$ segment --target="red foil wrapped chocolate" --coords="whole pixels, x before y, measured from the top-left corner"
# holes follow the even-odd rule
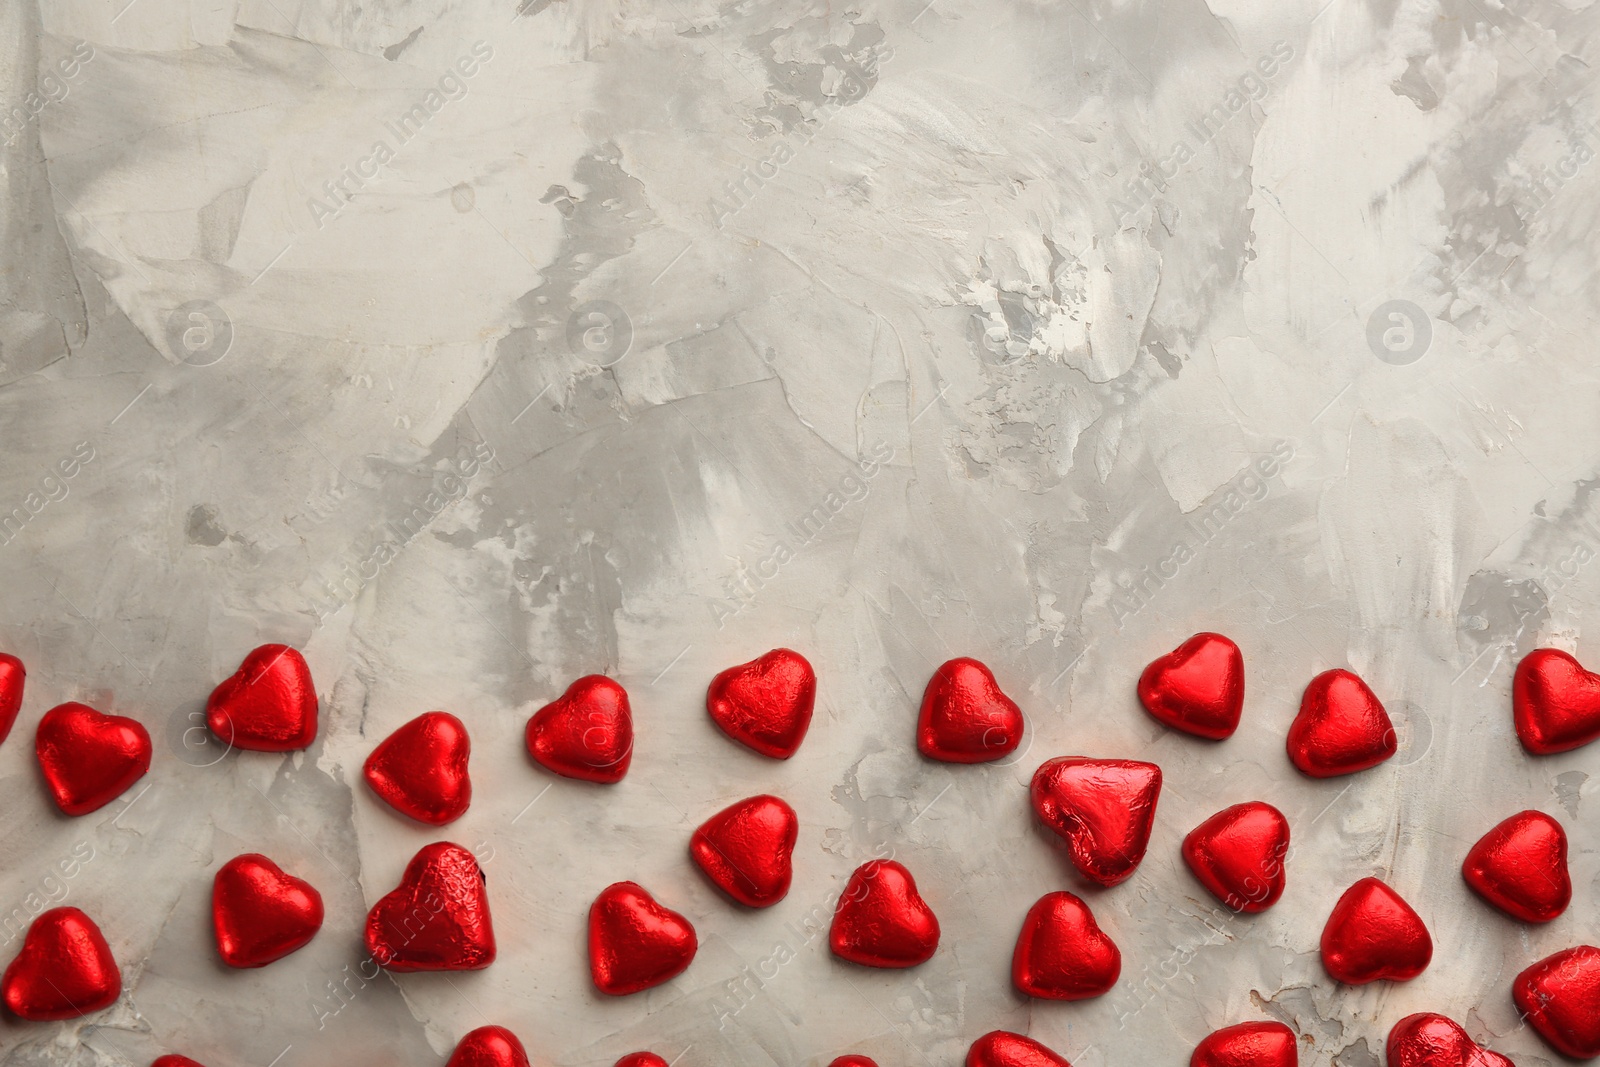
[[[415,718],[400,727],[376,747],[364,763],[363,774],[373,792],[401,814],[430,825],[446,825],[466,813],[473,795],[469,773],[470,741],[465,726],[457,717],[441,711],[430,711]]]
[[[945,762],[972,764],[1000,759],[1017,749],[1024,732],[1024,721],[1020,708],[1003,692],[988,667],[973,658],[956,658],[941,665],[929,681],[922,700],[917,729],[917,746],[924,756]]]
[[[603,676],[591,675],[574,681],[560,698],[534,713],[526,728],[526,742],[530,755],[545,768],[565,777],[603,784],[615,784],[627,774],[633,749],[633,725],[628,695],[621,685]]]
[[[368,915],[365,932],[366,947],[376,963],[395,972],[474,970],[485,968],[495,959],[496,951],[485,878],[473,854],[462,846],[442,841],[420,849],[407,866],[400,885],[376,903]]]
[[[215,736],[229,746],[252,751],[281,752],[307,749],[316,738],[318,702],[310,671],[300,652],[283,644],[265,644],[249,652],[236,672],[217,686],[206,703],[207,726]]]
[[[325,910],[320,894],[310,883],[286,873],[266,856],[251,853],[235,857],[220,868],[214,878],[212,898],[213,926],[220,956],[227,965],[237,968],[257,968],[283,958],[309,943],[322,926]]]
[[[150,737],[143,725],[131,718],[103,714],[81,703],[64,703],[48,711],[38,724],[35,741],[36,756],[48,788],[57,807],[67,815],[80,816],[94,811],[116,799],[149,770],[152,754]]]
[[[714,723],[730,738],[759,753],[777,759],[788,759],[797,751],[808,730],[814,711],[816,678],[811,664],[797,652],[779,647],[755,660],[719,672],[707,690],[707,710]]]
[[[1147,851],[1162,780],[1159,766],[1134,760],[1101,760],[1082,757],[1059,757],[1042,764],[1032,777],[1031,802],[1038,817],[1067,843],[1070,861],[1083,876],[1102,886],[1113,886],[1130,877]]]
[[[43,912],[29,927],[20,950],[0,978],[0,998],[14,1015],[30,1021],[53,1021],[71,1019],[109,1007],[117,1001],[122,987],[120,972],[100,928],[82,911],[73,907],[59,907]]]
[[[1222,740],[1232,735],[1238,727],[1243,707],[1245,685],[1243,657],[1236,643],[1221,634],[1204,632],[1190,638],[1173,651],[1151,662],[1140,676],[1137,689],[1140,702],[1152,716],[1169,727],[1207,739]]]

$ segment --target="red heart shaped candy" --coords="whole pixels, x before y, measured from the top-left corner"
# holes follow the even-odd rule
[[[699,947],[696,932],[687,918],[663,906],[638,884],[626,880],[604,888],[590,908],[588,926],[588,947],[592,980],[601,992],[615,996],[627,995],[657,986],[681,974],[691,963]]]
[[[714,677],[707,692],[707,709],[714,722],[727,736],[759,753],[778,759],[789,759],[804,739],[813,715],[817,679],[810,663],[797,652],[779,647],[752,661],[725,670]]]
[[[840,958],[866,966],[881,968],[907,968],[923,963],[936,952],[941,932],[936,916],[919,893],[911,874],[903,865],[891,860],[872,860],[856,868],[838,902],[830,928],[829,941],[831,951]]]
[[[1397,750],[1397,737],[1390,718],[1374,693],[1358,676],[1348,670],[1334,669],[1315,676],[1304,692],[1299,712],[1288,732],[1287,749],[1291,761],[1302,772],[1315,778],[1328,778],[1357,772],[1375,766],[1393,756]]]
[[[159,1057],[152,1062],[151,1067],[203,1067],[199,1063],[187,1057],[176,1054],[168,1054]]]
[[[79,816],[95,811],[119,796],[149,770],[152,752],[148,731],[135,719],[103,714],[83,704],[68,702],[47,711],[37,727],[35,743],[37,759],[57,807],[68,815]]]
[[[1024,722],[1020,708],[1002,692],[990,669],[978,660],[957,657],[940,666],[929,681],[922,700],[917,730],[918,749],[927,757],[946,762],[970,764],[996,760],[1014,751],[1022,738]]]
[[[217,738],[230,746],[253,751],[283,752],[308,748],[317,734],[317,696],[307,664],[298,651],[283,644],[265,644],[251,651],[235,673],[217,686],[208,699],[206,711],[208,727]]]
[[[1576,749],[1600,738],[1600,675],[1586,671],[1573,656],[1559,649],[1536,649],[1520,661],[1514,673],[1512,692],[1515,729],[1523,746],[1530,754],[1547,755]]]
[[[1285,889],[1284,861],[1290,844],[1290,824],[1278,809],[1263,802],[1248,802],[1227,808],[1206,820],[1187,835],[1181,848],[1185,862],[1201,883],[1225,905],[1236,912],[1259,913],[1275,904]]]
[[[474,970],[486,968],[497,956],[483,871],[470,851],[453,843],[441,842],[422,847],[406,867],[400,886],[375,903],[366,920],[365,939],[369,953],[378,964],[395,972]]]
[[[1460,1026],[1444,1016],[1432,1013],[1417,1013],[1402,1019],[1391,1029],[1386,1046],[1386,1067],[1515,1067],[1513,1060],[1477,1045]]]
[[[1191,1067],[1298,1067],[1298,1048],[1294,1033],[1287,1025],[1273,1021],[1252,1021],[1225,1027],[1210,1034],[1197,1045],[1191,1057]]]
[[[1114,986],[1120,974],[1121,958],[1118,948],[1098,925],[1086,903],[1069,892],[1053,892],[1036,901],[1027,914],[1013,954],[1012,976],[1015,987],[1031,997],[1066,1001],[1075,1001],[1101,996]]]
[[[1223,635],[1204,632],[1192,636],[1175,650],[1151,662],[1140,676],[1137,689],[1140,702],[1153,717],[1170,727],[1207,739],[1220,740],[1231,736],[1238,728],[1244,700],[1244,664],[1238,645]]]
[[[71,907],[59,907],[43,912],[29,927],[21,949],[0,978],[0,996],[13,1014],[30,1021],[68,1020],[115,1004],[121,992],[121,975],[107,943],[97,925],[81,910]]]
[[[321,928],[325,909],[319,892],[307,882],[283,872],[271,859],[259,854],[244,854],[225,863],[214,878],[212,901],[213,925],[219,952],[225,964],[237,968],[258,968],[292,953],[307,944]]]
[[[1546,923],[1562,915],[1572,900],[1572,888],[1568,866],[1568,840],[1559,822],[1542,812],[1529,810],[1518,813],[1498,824],[1473,846],[1463,865],[1463,875],[1468,885],[1490,904],[1513,917],[1531,923]]]
[[[1162,780],[1160,768],[1153,764],[1129,760],[1100,760],[1083,757],[1057,757],[1041,765],[1033,776],[1030,793],[1033,806],[1041,821],[1067,842],[1071,862],[1084,877],[1108,888],[1128,878],[1146,854]]]
[[[627,694],[622,686],[604,676],[590,675],[573,682],[562,696],[535,713],[527,725],[526,742],[531,756],[547,769],[566,777],[605,784],[619,782],[630,766],[633,743],[632,714]]]
[[[524,1047],[514,1033],[507,1028],[495,1025],[487,1025],[470,1031],[461,1039],[447,1062],[446,1067],[530,1067],[530,1062]]]
[[[638,1052],[624,1056],[614,1067],[670,1067],[669,1061],[659,1056],[649,1052]]]
[[[0,742],[4,741],[13,727],[21,706],[26,672],[21,660],[9,654],[0,654]]]
[[[828,1067],[878,1067],[875,1061],[867,1057],[858,1055],[845,1055],[832,1060]]]
[[[469,775],[470,740],[464,724],[454,716],[439,710],[423,714],[403,725],[377,746],[364,763],[364,777],[373,791],[398,812],[430,825],[446,825],[464,814],[471,802],[471,783]]]
[[[1513,983],[1513,1001],[1536,1032],[1551,1046],[1564,1055],[1579,1059],[1588,1059],[1600,1056],[1600,947],[1581,945],[1549,956],[1521,973]]]
[[[971,1045],[965,1060],[966,1067],[1072,1067],[1068,1061],[1043,1045],[1027,1037],[1010,1032],[997,1030],[983,1035]]]
[[[796,812],[781,799],[768,795],[759,795],[739,802],[712,816],[693,833],[690,845],[691,857],[716,886],[733,899],[750,907],[767,907],[781,901],[788,892],[792,878],[792,852],[797,839],[798,827]]]
[[[1325,970],[1338,981],[1352,986],[1380,980],[1407,981],[1419,975],[1431,961],[1433,946],[1428,930],[1416,912],[1391,888],[1378,879],[1369,877],[1358,881],[1343,894],[1330,915],[1321,938],[1321,954]]]

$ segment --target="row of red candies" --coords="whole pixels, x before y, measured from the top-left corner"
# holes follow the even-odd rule
[[[1035,778],[1035,801],[1047,822],[1079,828],[1069,839],[1081,870],[1104,885],[1125,879],[1138,858],[1114,871],[1096,866],[1106,840],[1138,832],[1138,826],[1091,825],[1086,833],[1081,815],[1114,800],[1111,810],[1153,812],[1160,771],[1132,761],[1053,760]],[[650,987],[682,971],[693,954],[693,929],[627,882],[604,893],[591,914],[591,959],[597,984],[611,993]],[[529,723],[529,748],[536,758],[557,772],[597,781],[616,781],[625,773],[631,749],[631,720],[622,688],[604,679],[583,679]],[[448,822],[465,809],[465,732],[454,718],[433,712],[396,732],[367,762],[367,776],[376,791],[409,815],[434,823]],[[786,757],[796,749],[809,721],[814,679],[802,657],[782,650],[719,675],[707,699],[712,715],[731,736],[771,756]],[[910,966],[928,957],[937,941],[937,925],[902,867],[877,863],[858,871],[837,915],[832,943],[841,956],[880,966]],[[976,763],[1008,754],[1020,739],[1021,716],[980,663],[960,659],[943,666],[928,687],[918,731],[919,748],[932,757]],[[1018,985],[1037,995],[1076,1000],[1104,992],[1115,979],[1116,951],[1075,896],[1054,893],[1036,906],[1017,948]],[[696,833],[693,852],[712,879],[744,904],[774,903],[788,887],[787,851],[793,844],[793,814],[777,798],[754,798],[721,814]],[[1200,635],[1146,670],[1139,694],[1153,714],[1179,728],[1218,739],[1234,732],[1242,704],[1242,660],[1232,643],[1215,635]],[[1295,761],[1311,774],[1344,773],[1372,765],[1393,752],[1393,732],[1377,699],[1349,672],[1329,672],[1311,685],[1290,743],[1323,762]],[[1229,809],[1189,836],[1184,854],[1207,887],[1239,910],[1262,910],[1281,894],[1281,857],[1288,844],[1283,823],[1280,848],[1268,826],[1268,848],[1249,865],[1206,863],[1195,843],[1204,837],[1214,846],[1245,828],[1266,826],[1255,814],[1264,808],[1282,824],[1275,810],[1260,804],[1238,806],[1252,817],[1229,820]],[[226,697],[227,682],[212,699],[212,728],[231,743],[229,717],[242,717],[256,734],[240,747],[287,748],[297,725],[283,721],[283,700],[265,701],[274,714],[261,721],[261,705]],[[610,946],[616,967],[607,968],[603,913],[609,906],[628,927],[642,914],[670,944]],[[494,949],[470,951],[453,963],[387,956],[380,936],[374,956],[394,969],[486,965]],[[230,683],[252,676],[269,678],[283,659],[305,674],[298,657],[279,646],[258,650]],[[473,862],[454,846],[432,846],[408,870],[407,882],[429,881],[427,868]],[[447,777],[457,789],[405,794],[439,767],[441,753],[459,754],[461,775]],[[1358,885],[1336,911],[1393,910],[1385,886],[1375,883],[1364,892],[1372,907],[1349,903]],[[1155,775],[1132,785],[1149,797],[1127,805],[1129,780],[1113,781],[1110,794],[1096,798],[1096,776]],[[850,928],[882,930],[886,917],[899,943],[851,944]],[[755,832],[756,852],[741,865],[726,849],[751,842],[750,817],[767,823]],[[1538,701],[1519,701],[1518,725],[1526,743],[1525,721],[1539,724]],[[1568,682],[1589,677],[1560,653],[1541,653],[1558,669],[1568,668]],[[1084,971],[1101,975],[1065,988],[1049,975]],[[1276,884],[1275,891],[1259,896],[1251,871]],[[781,851],[782,886],[772,882],[775,851]],[[414,906],[419,894],[401,887],[401,906]],[[747,876],[745,866],[770,877],[766,886]],[[310,735],[314,735],[315,694],[309,699]],[[1141,857],[1148,838],[1148,821],[1136,851]],[[309,691],[309,676],[287,690]],[[644,970],[665,965],[665,974],[640,974]],[[848,921],[853,904],[864,921]],[[774,805],[788,814],[773,821]],[[1366,980],[1402,975],[1375,973]],[[459,930],[444,941],[460,943]]]

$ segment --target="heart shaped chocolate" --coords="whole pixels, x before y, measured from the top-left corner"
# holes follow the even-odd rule
[[[22,661],[15,656],[0,653],[0,742],[4,741],[11,731],[21,707],[26,673]]]
[[[1360,879],[1341,896],[1328,920],[1321,938],[1322,961],[1327,972],[1340,983],[1359,985],[1381,980],[1407,981],[1419,975],[1431,961],[1433,946],[1428,930],[1419,916],[1393,889],[1374,877]]]
[[[156,1058],[151,1064],[151,1067],[204,1067],[196,1061],[184,1056],[176,1054],[167,1054]]]
[[[603,889],[590,908],[588,927],[588,947],[592,980],[601,992],[616,996],[627,995],[657,986],[681,974],[691,963],[699,947],[696,932],[687,918],[663,906],[638,884],[626,880]]]
[[[371,753],[363,765],[364,777],[374,793],[400,813],[430,825],[445,825],[460,817],[469,807],[472,793],[469,773],[470,741],[464,724],[454,716],[439,710],[425,713],[398,728]]]
[[[1511,1059],[1477,1045],[1460,1026],[1444,1016],[1431,1013],[1418,1013],[1403,1018],[1391,1029],[1386,1046],[1386,1067],[1516,1067]]]
[[[619,782],[630,767],[633,744],[633,726],[628,695],[622,686],[604,676],[590,675],[573,682],[561,697],[541,709],[531,717],[526,730],[526,745],[533,758],[544,767],[565,777],[605,784]]]
[[[1121,958],[1118,948],[1098,925],[1086,903],[1069,892],[1052,892],[1037,900],[1026,916],[1013,954],[1012,979],[1017,989],[1030,996],[1052,1000],[1073,1001],[1102,996],[1114,986],[1120,974]]]
[[[1294,1033],[1287,1025],[1273,1021],[1251,1021],[1219,1029],[1202,1040],[1191,1055],[1190,1067],[1298,1067],[1298,1048]]]
[[[95,811],[118,797],[149,770],[152,752],[149,734],[138,721],[126,717],[103,714],[86,705],[67,702],[48,711],[38,724],[35,741],[36,756],[52,798],[62,812],[76,817]]]
[[[1160,768],[1153,764],[1129,760],[1100,760],[1083,757],[1059,757],[1042,764],[1033,776],[1030,793],[1033,806],[1042,822],[1067,842],[1071,862],[1083,876],[1102,886],[1114,886],[1129,877],[1146,854],[1162,780]]]
[[[120,972],[102,932],[86,914],[75,907],[59,907],[45,911],[30,924],[21,949],[0,978],[0,998],[14,1015],[30,1021],[51,1021],[71,1019],[108,1007],[117,1001],[122,988]]]
[[[813,715],[817,679],[810,663],[797,652],[779,647],[754,660],[717,673],[707,691],[707,707],[710,717],[728,737],[759,753],[778,759],[788,759],[797,751],[806,734]]]
[[[1291,761],[1302,772],[1318,779],[1354,773],[1380,764],[1397,752],[1397,736],[1387,712],[1369,687],[1355,673],[1337,668],[1316,676],[1304,691],[1299,713],[1288,732],[1287,749]]]
[[[838,957],[861,965],[879,968],[907,968],[923,963],[937,951],[941,928],[931,908],[924,902],[908,869],[893,860],[872,860],[856,868],[837,904],[829,935],[830,950]]]
[[[614,1067],[670,1067],[669,1061],[659,1056],[649,1052],[637,1052],[624,1056]]]
[[[486,968],[497,956],[484,874],[470,851],[453,843],[441,842],[422,847],[408,864],[399,886],[376,903],[368,914],[365,932],[366,946],[374,961],[394,972],[473,970]]]
[[[965,1060],[965,1067],[1072,1067],[1068,1061],[1040,1043],[1022,1035],[998,1030],[982,1035],[970,1047]]]
[[[254,751],[280,752],[307,749],[316,738],[318,701],[309,669],[300,652],[283,644],[265,644],[251,651],[235,673],[217,686],[208,699],[206,713],[208,727],[217,738],[229,746]]]
[[[212,900],[213,925],[219,952],[225,964],[237,968],[262,967],[301,948],[319,932],[325,915],[321,894],[309,883],[284,872],[271,860],[261,854],[244,854],[226,862],[214,877]]]
[[[1224,635],[1202,632],[1188,639],[1175,650],[1151,662],[1140,676],[1137,689],[1140,701],[1152,716],[1169,727],[1204,738],[1219,740],[1232,736],[1239,724],[1244,700],[1244,668],[1242,655],[1237,645]]]
[[[878,1067],[877,1063],[868,1057],[857,1055],[846,1055],[836,1058],[830,1062],[829,1067]]]
[[[1525,750],[1534,755],[1547,755],[1573,750],[1600,738],[1600,675],[1586,671],[1573,656],[1560,650],[1544,648],[1532,651],[1520,661],[1515,671],[1512,685],[1514,725]]]
[[[924,756],[946,762],[972,764],[1000,759],[1017,748],[1023,735],[1024,721],[1020,708],[1003,693],[989,668],[975,659],[957,657],[938,667],[924,691],[917,729],[917,746]]]
[[[1579,1059],[1600,1057],[1600,947],[1581,945],[1549,956],[1525,970],[1513,981],[1513,997],[1515,1004],[1536,1032],[1552,1047],[1564,1055]]]
[[[792,854],[798,835],[798,822],[794,810],[781,799],[768,795],[760,795],[739,802],[714,815],[694,832],[689,846],[692,859],[718,888],[735,900],[750,907],[768,907],[785,898],[792,880]]]
[[[1533,923],[1546,923],[1562,915],[1572,900],[1572,888],[1568,866],[1568,840],[1559,822],[1540,811],[1523,811],[1499,823],[1474,845],[1463,864],[1465,882],[1488,903],[1514,918]]]
[[[1182,846],[1183,859],[1199,881],[1225,905],[1236,912],[1259,913],[1275,904],[1285,889],[1284,863],[1290,843],[1289,823],[1278,809],[1263,802],[1248,802],[1227,808],[1206,820],[1187,835]]]
[[[496,1025],[487,1025],[470,1031],[460,1040],[447,1062],[446,1067],[530,1067],[530,1062],[524,1047],[514,1033],[507,1028]]]

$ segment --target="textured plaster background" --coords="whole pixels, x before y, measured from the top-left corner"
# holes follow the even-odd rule
[[[84,907],[103,925],[128,980],[120,1005],[84,1024],[0,1024],[4,1064],[137,1064],[179,1050],[212,1067],[432,1067],[465,1031],[492,1021],[517,1029],[538,1064],[603,1065],[642,1047],[689,1067],[819,1064],[852,1050],[889,1065],[956,1065],[973,1037],[997,1026],[1028,1032],[1083,1066],[1178,1063],[1214,1027],[1275,1016],[1304,1036],[1302,1063],[1373,1067],[1390,1024],[1414,1010],[1442,1010],[1524,1066],[1554,1057],[1514,1016],[1508,982],[1534,958],[1600,936],[1599,749],[1532,761],[1514,743],[1507,687],[1517,656],[1548,643],[1600,664],[1600,369],[1594,361],[1595,75],[1600,9],[1585,0],[932,0],[837,3],[676,0],[14,0],[0,8],[5,200],[0,216],[0,646],[28,662],[28,699],[0,762],[0,937],[52,899]],[[486,972],[362,980],[361,919],[420,845],[448,836],[483,856],[502,955]],[[1028,813],[1025,784],[1039,761],[1065,753],[1150,758],[1168,775],[1150,857],[1124,886],[1090,893]],[[322,696],[322,736],[300,755],[223,754],[195,740],[196,711],[249,648],[269,640],[304,648]],[[158,740],[153,772],[121,802],[80,820],[53,812],[29,747],[40,714],[69,698],[141,718]],[[321,887],[329,918],[310,947],[260,972],[227,972],[207,928],[211,873],[241,851],[262,851]],[[1494,822],[1527,806],[1552,812],[1572,834],[1576,903],[1549,928],[1524,928],[1475,901],[1456,873],[1466,847]],[[604,1000],[587,983],[583,916],[600,887],[636,879],[697,924],[704,947],[688,973],[649,994]],[[851,869],[889,850],[912,870],[946,931],[935,959],[911,972],[875,973],[834,961],[819,933]],[[473,731],[475,804],[444,834],[404,822],[364,790],[359,763],[380,737],[431,707],[455,711]],[[792,895],[770,912],[736,911],[686,861],[688,833],[713,810],[759,790],[789,798],[803,820]],[[1057,887],[1082,892],[1125,953],[1122,985],[1093,1003],[1027,1003],[1006,978],[1014,936],[1029,903]],[[916,702],[933,667],[961,653],[985,659],[1030,718],[1026,753],[1002,765],[957,768],[923,761],[911,745]],[[1293,821],[1288,894],[1262,917],[1228,918],[1181,867],[1180,836],[1215,809],[1258,797]],[[1314,952],[1324,916],[1348,883],[1374,872],[1391,880],[1430,923],[1439,952],[1414,983],[1339,989]],[[528,763],[520,734],[532,711],[588,672],[611,673],[632,692],[639,738],[632,772],[612,789],[557,779]],[[767,762],[720,737],[702,710],[711,674],[782,643],[810,656],[821,678],[817,719],[797,758]],[[1317,783],[1294,773],[1281,745],[1306,680],[1335,665],[1366,676],[1401,724],[1400,757],[1359,777]],[[1200,628],[1230,633],[1247,655],[1246,723],[1217,746],[1158,729],[1133,699],[1141,666]]]

